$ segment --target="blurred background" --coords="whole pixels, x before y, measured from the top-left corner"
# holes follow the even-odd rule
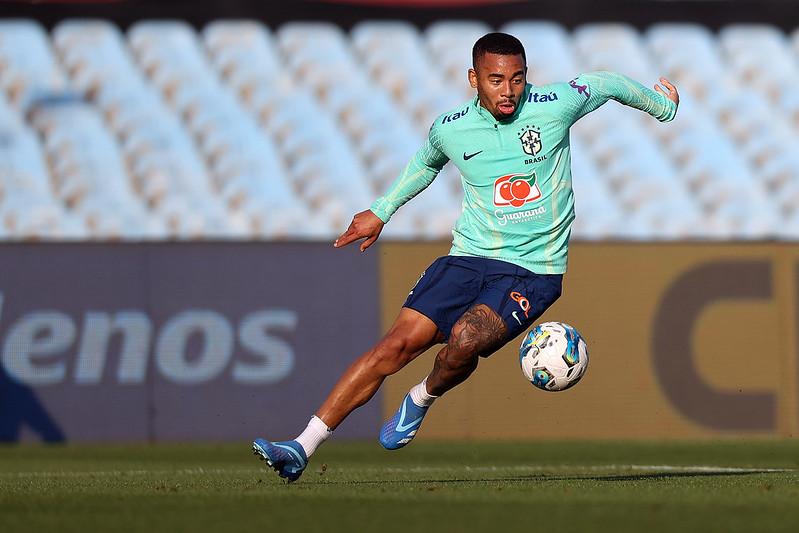
[[[573,323],[588,340],[593,364],[582,384],[561,396],[541,393],[520,378],[515,342],[491,359],[432,416],[421,438],[710,438],[745,435],[791,437],[799,427],[799,369],[796,340],[799,218],[799,5],[793,0],[484,1],[479,0],[307,2],[100,1],[0,2],[0,441],[96,441],[236,440],[261,435],[285,439],[300,429],[350,360],[378,340],[426,264],[446,252],[462,197],[458,171],[450,164],[426,191],[400,210],[368,253],[332,249],[330,242],[389,185],[423,141],[434,118],[474,96],[466,80],[474,40],[491,30],[512,33],[525,44],[532,83],[542,85],[594,70],[617,70],[649,86],[665,75],[681,90],[680,111],[669,125],[610,102],[572,128],[573,175],[577,206],[570,270],[563,299],[543,318]],[[341,426],[342,437],[373,438],[383,417],[432,364],[423,357],[388,382],[377,398]],[[288,403],[279,420],[268,414]]]

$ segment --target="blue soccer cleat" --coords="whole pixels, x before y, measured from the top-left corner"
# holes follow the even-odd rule
[[[404,399],[401,406],[394,416],[390,419],[382,426],[379,438],[381,445],[388,450],[395,450],[403,447],[411,441],[415,436],[429,407],[420,407],[413,402],[409,394],[407,394]]]
[[[301,475],[307,465],[307,457],[303,448],[296,440],[275,442],[271,442],[264,439],[258,438],[253,443],[253,452],[263,460],[283,478],[285,478],[290,482],[296,481]]]

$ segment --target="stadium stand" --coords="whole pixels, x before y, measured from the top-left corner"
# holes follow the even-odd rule
[[[402,21],[361,21],[348,32],[331,23],[290,22],[273,30],[255,21],[214,21],[198,31],[184,22],[169,20],[140,21],[125,32],[104,20],[64,20],[49,32],[33,20],[0,18],[0,240],[328,239],[338,234],[353,213],[365,208],[394,178],[421,143],[434,117],[472,96],[466,77],[473,40],[493,28],[479,21],[437,21],[424,30]],[[677,239],[799,239],[799,97],[793,89],[799,81],[799,29],[790,35],[766,24],[729,25],[716,34],[697,24],[659,23],[642,32],[625,24],[585,24],[570,31],[555,22],[515,21],[497,29],[517,35],[526,45],[531,81],[538,85],[569,79],[581,71],[610,69],[650,84],[664,74],[681,88],[681,113],[668,128],[609,104],[573,128],[573,168],[578,214],[573,234],[580,239],[672,240]],[[391,238],[446,239],[461,207],[459,173],[450,164],[428,190],[397,214],[384,233]]]

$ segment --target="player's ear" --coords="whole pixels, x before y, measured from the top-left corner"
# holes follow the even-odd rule
[[[474,68],[470,68],[468,71],[468,79],[471,87],[476,89],[477,87],[477,74]]]

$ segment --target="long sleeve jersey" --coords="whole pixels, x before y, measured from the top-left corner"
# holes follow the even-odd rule
[[[506,261],[540,274],[558,274],[566,272],[569,235],[574,217],[574,199],[572,186],[569,129],[578,119],[612,99],[645,112],[663,122],[673,120],[678,106],[662,94],[647,88],[626,76],[609,72],[595,72],[581,75],[570,81],[541,86],[527,85],[515,113],[507,119],[498,120],[480,104],[477,98],[439,116],[433,124],[426,141],[386,193],[372,204],[371,209],[385,223],[406,202],[418,194],[433,181],[447,161],[452,161],[460,171],[464,194],[461,214],[453,229],[453,240],[450,255],[486,257]]]

